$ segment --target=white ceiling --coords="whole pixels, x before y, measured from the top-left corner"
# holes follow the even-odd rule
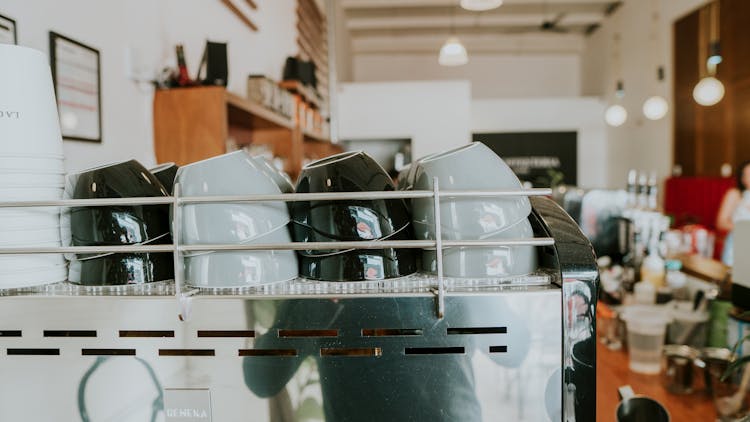
[[[459,0],[335,0],[341,7],[337,24],[337,35],[349,40],[350,54],[403,54],[434,53],[450,34],[456,34],[473,53],[576,53],[582,50],[585,36],[595,30],[610,13],[623,2],[614,0],[505,0],[502,6],[494,10],[478,13],[465,10],[459,7]]]

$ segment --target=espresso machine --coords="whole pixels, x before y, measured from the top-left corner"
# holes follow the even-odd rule
[[[527,276],[491,281],[446,280],[437,289],[435,276],[419,274],[396,280],[350,283],[298,281],[239,292],[194,291],[182,292],[173,284],[157,284],[119,292],[96,289],[80,290],[65,284],[0,293],[0,420],[17,421],[334,421],[595,421],[596,385],[595,324],[598,272],[591,244],[568,214],[547,197],[531,197],[533,210],[530,218],[536,238],[551,239],[537,247],[539,270]]]

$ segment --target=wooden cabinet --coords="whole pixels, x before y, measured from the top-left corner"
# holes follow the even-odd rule
[[[250,144],[266,144],[275,156],[285,159],[285,169],[293,179],[297,177],[305,161],[324,157],[341,151],[340,146],[330,143],[327,139],[303,129],[298,123],[258,104],[228,92],[223,87],[195,87],[159,91],[155,93],[153,110],[154,120],[154,143],[157,162],[172,162],[183,165],[225,153],[236,145],[240,147]]]
[[[719,24],[723,61],[718,68],[717,78],[721,80],[727,90],[724,99],[716,105],[707,107],[699,105],[695,102],[692,95],[693,89],[700,78],[699,69],[699,44],[700,28],[699,9],[674,23],[674,111],[674,164],[681,166],[684,176],[720,176],[723,164],[730,164],[734,170],[740,162],[750,159],[750,49],[747,44],[750,39],[750,2],[743,0],[720,0],[720,19]]]

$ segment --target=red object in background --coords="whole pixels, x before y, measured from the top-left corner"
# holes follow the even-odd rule
[[[664,209],[666,214],[674,217],[674,227],[680,227],[691,224],[699,224],[717,233],[714,251],[714,256],[717,260],[721,255],[725,233],[718,232],[715,224],[721,202],[725,193],[735,185],[736,181],[732,178],[704,177],[673,177],[666,180],[665,185],[665,192]]]
[[[188,86],[192,84],[192,80],[190,79],[185,59],[183,45],[177,45],[176,50],[178,70],[178,77],[177,82],[179,86]]]

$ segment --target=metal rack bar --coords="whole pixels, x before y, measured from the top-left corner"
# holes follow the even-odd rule
[[[97,206],[125,206],[148,205],[176,205],[210,203],[267,202],[276,201],[287,202],[310,201],[316,200],[320,201],[392,199],[408,199],[431,198],[435,197],[435,191],[383,191],[381,192],[353,192],[331,193],[297,193],[266,195],[186,197],[144,197],[100,199],[78,199],[47,201],[6,201],[0,202],[0,208],[35,207],[74,207]],[[448,197],[506,197],[529,196],[548,196],[552,194],[551,189],[535,188],[533,189],[486,191],[471,190],[459,191],[441,191],[439,196],[443,198]]]
[[[433,207],[435,224],[436,251],[438,288],[437,301],[437,316],[440,320],[444,317],[445,311],[445,290],[443,268],[443,249],[442,230],[441,217],[440,200],[439,181],[437,177],[433,177],[434,198],[433,202],[434,208]]]
[[[173,197],[174,203],[172,207],[172,227],[173,253],[174,257],[173,261],[174,269],[175,294],[178,304],[179,313],[177,318],[183,322],[187,321],[190,317],[192,306],[192,294],[183,292],[184,280],[184,268],[182,260],[182,253],[180,249],[181,244],[182,216],[182,209],[179,205],[181,187],[179,183],[175,183],[173,189]]]
[[[383,241],[313,242],[299,242],[256,244],[212,244],[196,245],[168,244],[152,245],[96,246],[46,247],[22,247],[0,248],[0,255],[13,254],[56,254],[65,253],[84,254],[107,253],[137,253],[182,252],[239,251],[268,250],[331,250],[346,249],[421,248],[438,248],[438,240],[385,240]],[[510,246],[545,246],[554,245],[554,238],[525,238],[521,239],[491,240],[441,240],[442,248],[457,247],[487,247]]]

